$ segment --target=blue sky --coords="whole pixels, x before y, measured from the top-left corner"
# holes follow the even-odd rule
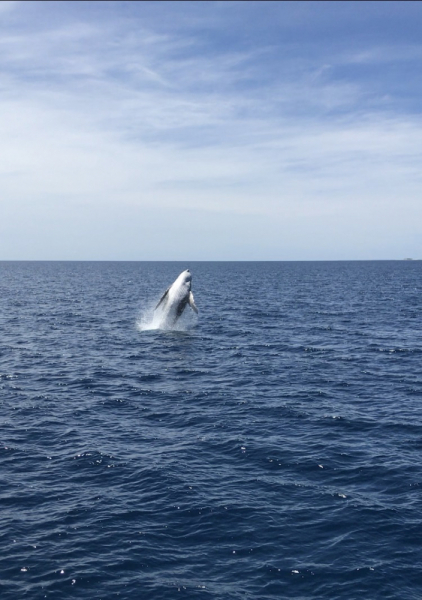
[[[422,258],[422,2],[69,2],[0,2],[0,260],[317,260]]]

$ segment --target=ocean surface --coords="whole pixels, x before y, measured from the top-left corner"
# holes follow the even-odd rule
[[[418,600],[422,599],[422,261],[378,262],[186,262],[0,262],[0,599],[106,600],[110,599],[291,600]],[[199,319],[188,307],[176,331],[152,329],[152,309],[165,290],[185,268],[191,269]]]

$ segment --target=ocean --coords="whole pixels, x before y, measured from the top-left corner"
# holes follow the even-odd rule
[[[422,596],[422,386],[422,261],[348,262],[0,262],[0,599],[107,600],[111,599],[292,600],[420,600]],[[176,331],[151,329],[152,310],[163,292],[185,268],[190,268],[198,318],[188,306]]]

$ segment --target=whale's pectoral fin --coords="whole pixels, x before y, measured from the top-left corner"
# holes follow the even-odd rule
[[[164,292],[164,294],[163,295],[156,306],[154,310],[156,310],[165,300],[168,294],[170,287]]]
[[[198,314],[198,309],[195,304],[194,299],[192,292],[189,292],[188,302],[191,308]]]

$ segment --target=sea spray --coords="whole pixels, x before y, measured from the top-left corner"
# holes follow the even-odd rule
[[[140,332],[153,330],[172,331],[188,331],[196,327],[198,323],[198,315],[197,315],[191,311],[185,311],[174,325],[170,325],[165,315],[161,309],[154,310],[154,304],[152,304],[140,313],[136,321],[136,327]]]

